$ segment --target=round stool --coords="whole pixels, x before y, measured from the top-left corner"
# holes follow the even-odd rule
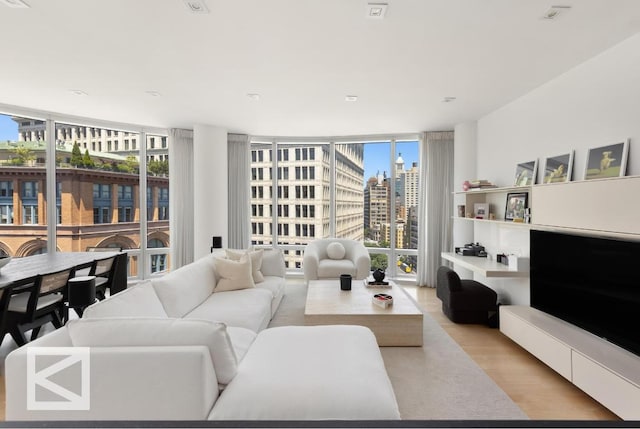
[[[79,277],[75,277],[68,280],[68,307],[73,308],[81,318],[84,309],[96,301],[96,288],[95,286],[96,276],[81,276]]]

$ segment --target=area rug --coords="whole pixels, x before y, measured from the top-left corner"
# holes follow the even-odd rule
[[[382,347],[381,351],[389,377],[393,385],[402,418],[408,420],[528,420],[522,411],[461,348],[432,317],[424,312],[424,347]],[[306,297],[306,285],[301,281],[290,281],[286,286],[285,295],[278,310],[269,326],[304,325],[304,308]]]

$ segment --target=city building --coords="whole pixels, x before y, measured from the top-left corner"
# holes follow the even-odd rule
[[[259,143],[252,146],[251,156],[251,239],[253,244],[271,244],[274,239],[274,232],[279,245],[299,245],[307,243],[315,238],[330,237],[329,187],[331,182],[330,173],[330,156],[329,145],[323,144],[301,146],[297,145],[279,144],[277,149],[276,192],[277,227],[273,231],[273,167],[272,146]],[[363,144],[336,145],[336,176],[335,180],[336,224],[334,236],[359,240],[364,240],[363,208]],[[302,251],[286,251],[287,267],[300,268],[302,261]]]
[[[135,151],[135,134],[97,128],[74,126],[60,126],[56,126],[56,175],[57,179],[56,198],[56,245],[59,251],[81,251],[93,247],[112,247],[127,250],[140,249],[140,221],[141,211],[137,157],[132,161]],[[47,243],[46,184],[46,129],[43,121],[12,116],[18,127],[18,141],[0,142],[0,253],[20,257],[45,252]],[[147,248],[169,248],[169,176],[148,174],[147,179]],[[160,272],[168,269],[168,253],[151,254],[150,272]],[[76,144],[89,160],[90,166],[73,166],[73,149]],[[163,154],[154,155],[167,162],[166,136],[158,140]],[[137,258],[134,254],[129,260],[129,275],[137,276]],[[148,136],[148,145],[155,141],[155,136]],[[116,153],[119,147],[131,149]]]
[[[384,234],[384,226],[390,224],[390,187],[385,172],[369,179],[364,192],[364,199],[366,204],[364,210],[365,226],[369,234],[368,238],[379,243],[383,241],[389,242],[389,237]]]

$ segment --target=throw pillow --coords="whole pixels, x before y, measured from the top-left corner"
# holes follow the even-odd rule
[[[344,247],[341,243],[337,242],[331,242],[327,247],[327,254],[330,259],[339,260],[339,259],[343,259],[346,253],[346,251]]]
[[[286,271],[284,255],[282,249],[273,248],[271,249],[265,249],[263,255],[262,263],[261,272],[264,276],[268,276],[285,277]]]
[[[220,292],[243,289],[250,288],[254,288],[255,284],[252,275],[251,260],[247,255],[243,255],[238,262],[229,259],[219,258],[215,258],[216,270],[220,278],[217,283],[215,290],[215,292]]]
[[[254,283],[259,283],[264,281],[263,275],[261,271],[263,258],[263,251],[262,249],[251,251],[253,250],[241,251],[237,250],[225,249],[225,252],[228,259],[235,261],[239,261],[243,255],[247,255],[251,258],[252,274]]]

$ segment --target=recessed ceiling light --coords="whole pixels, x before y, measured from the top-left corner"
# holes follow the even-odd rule
[[[9,7],[16,8],[29,8],[31,7],[21,0],[0,0],[0,3],[2,3]]]
[[[373,19],[383,19],[386,13],[387,8],[389,4],[383,3],[368,3],[366,10],[366,17]]]
[[[452,102],[456,100],[456,97],[447,96],[449,97],[444,97],[442,101],[443,102],[447,103]]]
[[[543,14],[542,18],[546,20],[552,20],[556,18],[562,13],[571,9],[571,6],[567,6],[557,5],[556,6],[552,6]]]
[[[247,97],[248,97],[253,100],[258,101],[260,100],[260,94],[256,93],[247,93]]]
[[[74,95],[79,96],[86,96],[89,95],[85,92],[81,90],[75,89],[71,89],[68,91]]]
[[[149,91],[145,91],[147,94],[153,97],[159,97],[163,95],[159,92],[157,91],[151,90]]]
[[[208,14],[209,10],[206,5],[204,1],[205,0],[184,0],[185,5],[187,6],[192,13],[199,13]]]
[[[345,101],[350,102],[354,102],[358,100],[358,96],[356,95],[346,95],[345,97]]]

